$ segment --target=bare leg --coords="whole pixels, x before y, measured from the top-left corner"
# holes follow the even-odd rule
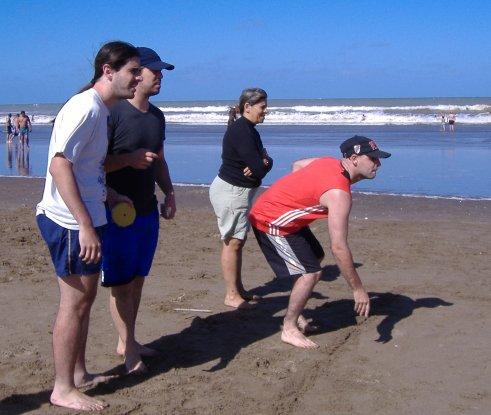
[[[134,301],[133,306],[134,312],[133,331],[136,332],[135,328],[136,326],[136,320],[138,313],[142,292],[143,287],[145,279],[146,278],[138,276],[132,281],[133,285],[132,297]],[[141,345],[136,339],[137,346],[140,356],[144,356],[151,357],[161,356],[163,354],[158,350],[154,349]],[[125,345],[120,336],[118,342],[117,350],[117,354],[124,356],[125,352]]]
[[[226,287],[226,293],[224,303],[226,305],[235,308],[249,308],[250,306],[242,296],[240,291],[244,291],[241,278],[242,256],[242,250],[246,240],[232,238],[223,241],[223,245],[221,258],[222,272]]]
[[[306,338],[304,334],[300,330],[298,326],[299,319],[304,308],[311,294],[314,287],[321,277],[321,272],[315,272],[317,273],[305,274],[298,278],[294,285],[291,293],[288,308],[284,320],[283,331],[282,329],[281,340],[294,346],[302,348],[315,348],[319,346],[312,341]]]
[[[74,275],[58,279],[60,291],[60,304],[53,331],[53,345],[55,372],[55,384],[50,399],[52,404],[78,410],[89,411],[101,410],[107,405],[102,401],[88,396],[77,390],[74,383],[75,364],[81,350],[85,350],[85,345],[81,343],[86,339],[84,323],[88,321],[88,316],[97,291],[98,273],[88,276]]]
[[[87,372],[85,361],[85,354],[88,331],[90,317],[88,314],[83,321],[81,344],[76,361],[75,365],[74,378],[74,383],[77,388],[90,387],[96,386],[101,383],[105,383],[111,379],[115,378],[117,376],[115,375],[92,374]]]
[[[135,301],[133,295],[135,279],[126,285],[111,287],[110,302],[110,309],[112,317],[118,332],[124,354],[126,368],[128,373],[145,373],[147,369],[142,360],[139,351],[138,345],[135,339],[135,324],[136,318]]]

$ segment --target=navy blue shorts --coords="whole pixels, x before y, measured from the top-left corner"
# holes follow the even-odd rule
[[[112,221],[111,212],[107,208],[106,212],[108,223],[104,238],[103,250],[102,281],[102,286],[115,286],[127,284],[133,280],[136,276],[143,277],[147,276],[150,270],[157,245],[159,229],[159,214],[157,210],[147,215],[137,215],[133,224],[127,227],[120,227]]]
[[[102,260],[94,264],[86,264],[79,256],[81,250],[79,240],[79,231],[67,229],[57,224],[43,214],[38,214],[36,218],[40,232],[49,249],[56,274],[60,277],[66,277],[72,275],[85,275],[98,274],[101,269]],[[96,227],[95,229],[102,243],[105,226]]]
[[[277,277],[291,277],[321,271],[321,267],[320,263],[324,255],[324,251],[321,245],[308,226],[295,233],[283,236],[277,236],[268,234],[252,227],[259,245],[269,264],[275,273]]]

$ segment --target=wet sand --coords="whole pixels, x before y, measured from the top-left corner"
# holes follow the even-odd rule
[[[311,337],[322,347],[314,351],[299,350],[280,342],[279,331],[288,298],[289,284],[276,282],[252,235],[245,248],[243,274],[246,287],[265,297],[253,311],[234,311],[223,306],[223,286],[219,265],[220,242],[214,218],[205,187],[177,187],[178,215],[174,221],[161,221],[160,241],[151,274],[146,283],[137,326],[138,339],[163,351],[164,357],[144,359],[151,370],[146,375],[122,377],[87,391],[106,400],[111,406],[102,413],[111,414],[412,414],[491,414],[491,395],[489,381],[491,326],[489,317],[491,261],[491,202],[355,195],[350,230],[350,243],[358,270],[372,297],[372,315],[367,319],[354,316],[352,295],[329,254],[324,261],[325,273],[307,307],[306,316],[323,326],[320,333]],[[49,400],[53,379],[51,348],[52,323],[57,310],[58,290],[48,253],[35,224],[34,207],[41,197],[43,181],[39,179],[0,178],[0,414],[66,414],[76,412],[50,406]],[[115,354],[116,333],[107,309],[108,291],[100,287],[92,315],[87,352],[90,371],[117,372],[122,369],[122,359]],[[328,252],[327,222],[314,222],[312,229]],[[212,312],[175,311],[179,308],[204,309]]]

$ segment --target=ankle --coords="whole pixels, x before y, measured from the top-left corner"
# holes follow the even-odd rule
[[[289,319],[284,319],[283,324],[283,331],[298,331],[298,326],[297,321],[298,319],[291,320]]]
[[[78,382],[76,381],[82,380],[88,377],[89,375],[89,373],[85,370],[74,371],[74,379],[76,384]]]
[[[67,395],[71,392],[76,389],[74,382],[69,383],[71,382],[56,381],[55,379],[55,383],[53,388],[52,395],[59,396]]]
[[[233,291],[231,292],[227,292],[225,296],[225,299],[233,300],[238,299],[242,299],[242,295],[237,291]]]
[[[131,354],[138,353],[139,349],[139,344],[135,341],[137,340],[131,340],[133,341],[128,341],[126,342],[124,347],[125,349],[125,354]]]

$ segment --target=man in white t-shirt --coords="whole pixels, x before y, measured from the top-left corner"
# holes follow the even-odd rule
[[[106,198],[105,177],[103,166],[107,149],[107,126],[108,108],[119,100],[133,97],[140,78],[141,71],[138,50],[130,44],[118,41],[105,44],[99,51],[94,62],[95,74],[90,84],[66,103],[56,117],[50,143],[45,187],[43,197],[37,208],[37,222],[44,240],[48,246],[58,279],[60,294],[60,304],[53,330],[53,343],[55,374],[55,383],[50,399],[52,404],[78,410],[91,411],[103,409],[106,405],[103,401],[84,394],[77,389],[83,386],[92,385],[108,380],[107,376],[88,374],[85,364],[85,351],[91,305],[95,299],[101,266],[101,239],[106,220],[104,202]]]

